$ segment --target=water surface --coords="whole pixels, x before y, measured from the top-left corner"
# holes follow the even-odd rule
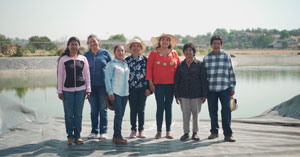
[[[235,68],[237,80],[236,93],[235,97],[238,99],[239,108],[231,114],[234,119],[235,118],[249,117],[258,115],[270,108],[299,94],[300,94],[300,66],[246,66],[244,67],[237,67]],[[3,76],[0,77],[0,94],[25,104],[30,107],[55,117],[64,117],[62,102],[58,98],[56,92],[56,73],[38,74],[27,74]],[[146,120],[154,120],[155,118],[156,106],[154,94],[148,97],[145,110],[146,116]],[[179,106],[173,100],[173,119],[182,119],[182,114]],[[200,115],[200,119],[209,119],[207,103],[204,103]],[[90,107],[88,101],[85,101],[83,116],[84,119],[89,119]],[[129,105],[127,105],[124,119],[129,120]],[[113,119],[114,112],[110,111],[108,113],[109,119]]]

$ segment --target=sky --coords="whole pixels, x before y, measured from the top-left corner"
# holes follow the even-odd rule
[[[212,33],[218,28],[225,28],[227,31],[232,30],[240,30],[250,28],[260,28],[284,30],[300,29],[300,0],[0,0],[0,33],[10,38],[16,38],[27,39],[34,35],[41,36],[46,36],[53,40],[66,40],[72,36],[76,36],[85,41],[89,34],[96,34],[102,41],[116,34],[124,34],[128,40],[137,35],[144,40],[149,40],[154,36],[158,36],[163,33],[197,36],[195,35],[203,35],[209,32]]]

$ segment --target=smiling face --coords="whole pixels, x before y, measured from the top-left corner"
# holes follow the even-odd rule
[[[212,48],[214,53],[219,53],[222,47],[221,41],[219,40],[213,40],[212,44],[211,45]]]
[[[121,61],[123,60],[125,55],[125,51],[124,46],[119,46],[115,49],[114,53],[116,58]]]
[[[133,55],[136,55],[141,54],[142,47],[140,43],[132,43],[130,47],[130,51],[131,50]]]
[[[70,52],[70,54],[75,54],[79,51],[80,47],[79,43],[76,41],[74,40],[70,42],[68,46],[68,48]]]
[[[88,40],[88,44],[91,50],[94,51],[98,51],[100,48],[98,40],[94,37],[90,37]]]
[[[169,37],[165,36],[164,36],[160,38],[159,43],[162,48],[169,48],[171,41],[171,39]]]
[[[194,58],[194,54],[193,49],[189,47],[190,48],[187,48],[184,52],[184,56],[188,59],[193,59]]]

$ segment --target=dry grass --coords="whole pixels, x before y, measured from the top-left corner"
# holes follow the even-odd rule
[[[231,54],[296,54],[300,53],[300,50],[284,49],[257,49],[245,50],[236,49],[232,50],[224,50],[227,52]]]
[[[41,50],[36,50],[35,53],[31,53],[30,51],[26,51],[24,54],[24,56],[51,56],[55,55],[55,51],[51,51]]]

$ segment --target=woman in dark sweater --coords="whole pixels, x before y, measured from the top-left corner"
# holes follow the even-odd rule
[[[202,62],[194,57],[196,52],[194,45],[192,43],[188,43],[184,45],[183,50],[185,56],[185,60],[180,63],[176,71],[175,76],[175,93],[176,103],[181,105],[183,116],[183,126],[184,134],[181,138],[182,141],[189,139],[189,134],[190,130],[189,127],[190,117],[192,113],[193,119],[193,130],[192,139],[197,141],[201,139],[197,136],[198,128],[198,114],[200,113],[202,104],[206,101],[208,90],[208,85],[206,77],[206,71]]]

